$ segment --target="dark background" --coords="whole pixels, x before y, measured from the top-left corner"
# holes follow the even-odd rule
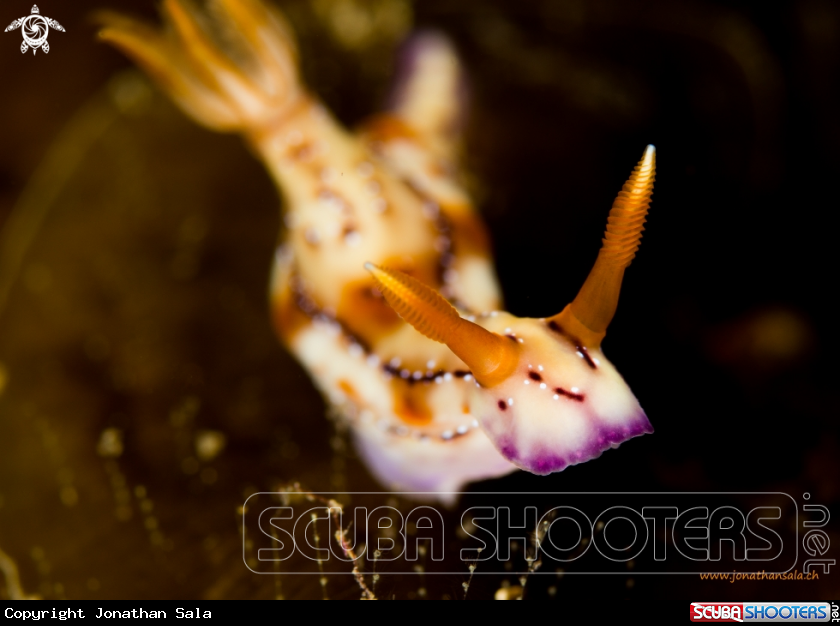
[[[834,279],[838,206],[834,189],[839,162],[840,4],[826,0],[766,3],[570,1],[502,2],[296,0],[280,3],[299,35],[305,80],[343,122],[353,126],[378,109],[386,97],[399,42],[414,28],[437,28],[454,39],[471,81],[470,113],[465,133],[465,164],[475,198],[491,230],[508,309],[520,317],[555,314],[572,298],[592,265],[610,204],[648,142],[657,145],[657,186],[643,245],[625,280],[622,300],[604,349],[634,390],[657,432],[547,479],[521,473],[472,487],[476,491],[782,491],[837,509],[840,492]],[[53,1],[38,7],[68,30],[50,33],[50,54],[20,54],[20,31],[0,35],[0,226],[0,548],[18,565],[24,590],[50,598],[320,597],[317,577],[258,578],[242,566],[237,508],[251,492],[275,490],[296,480],[311,490],[377,490],[342,433],[336,433],[305,373],[279,346],[268,325],[266,286],[279,220],[277,197],[262,169],[237,139],[200,130],[148,88],[119,53],[95,41],[94,9],[115,8],[156,20],[153,2]],[[839,594],[836,573],[817,582],[713,583],[690,577],[632,577],[544,577],[528,591],[539,597],[738,599],[826,599]],[[453,576],[428,585],[428,597],[460,597],[462,577]],[[418,582],[409,578],[381,582],[387,596],[414,597]],[[4,24],[30,13],[29,2],[4,2],[0,17]],[[357,595],[350,577],[335,577],[328,585],[332,598]],[[200,453],[195,442],[216,440],[221,433],[227,444],[217,456]],[[505,577],[487,577],[470,595],[489,598]],[[830,525],[831,558],[840,542],[836,524]]]

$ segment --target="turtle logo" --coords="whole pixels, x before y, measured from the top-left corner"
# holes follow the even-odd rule
[[[55,20],[41,16],[37,5],[33,5],[30,15],[15,20],[5,29],[5,33],[22,27],[23,42],[21,46],[21,52],[25,53],[30,47],[35,55],[37,48],[41,47],[45,53],[49,53],[49,45],[47,39],[50,28],[63,32],[66,30]]]

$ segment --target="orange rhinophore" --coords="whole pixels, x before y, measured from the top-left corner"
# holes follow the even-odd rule
[[[440,295],[422,283],[400,272],[377,267],[368,262],[365,267],[372,273],[386,300],[403,319],[409,323],[419,332],[433,340],[446,344],[454,354],[466,363],[479,383],[487,387],[503,381],[511,374],[518,361],[518,345],[470,321],[463,319],[454,308]]]
[[[650,145],[612,207],[603,244],[594,266],[575,300],[551,318],[519,318],[503,311],[485,229],[458,176],[458,123],[463,114],[463,69],[450,43],[438,33],[419,33],[406,47],[390,108],[354,134],[345,129],[301,83],[293,34],[281,14],[259,0],[210,0],[213,17],[201,15],[187,0],[163,1],[164,31],[115,14],[104,14],[100,37],[130,55],[190,117],[214,130],[240,133],[261,159],[284,197],[285,229],[277,249],[270,288],[273,321],[281,339],[309,372],[318,388],[350,425],[358,450],[375,476],[389,488],[427,493],[446,502],[467,482],[502,475],[518,468],[542,475],[591,459],[633,437],[652,432],[651,425],[628,386],[601,351],[601,341],[616,310],[623,273],[637,251],[653,188],[656,154]],[[204,28],[212,18],[224,20],[224,29]]]
[[[615,200],[609,215],[603,244],[593,268],[575,299],[555,318],[558,324],[576,331],[588,348],[598,348],[615,313],[624,272],[631,262],[638,250],[652,195],[655,176],[655,148],[650,144],[641,159]]]

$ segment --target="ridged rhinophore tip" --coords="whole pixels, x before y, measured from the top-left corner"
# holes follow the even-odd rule
[[[648,144],[641,160],[640,165],[643,168],[649,168],[655,160],[656,152],[656,147],[652,144]]]
[[[648,145],[642,157],[613,204],[600,255],[621,268],[626,268],[633,259],[638,248],[653,190],[656,158],[654,145]]]
[[[638,249],[653,191],[656,164],[655,147],[649,143],[642,157],[619,193],[609,214],[607,227],[596,263],[574,301],[555,318],[563,328],[572,328],[589,349],[598,347],[615,312],[624,271],[630,264]]]
[[[488,388],[507,378],[516,366],[518,358],[518,345],[474,323],[460,317],[457,311],[444,298],[431,288],[417,280],[397,270],[378,267],[371,263],[366,263],[365,268],[371,272],[386,301],[401,317],[419,332],[432,340],[444,343],[470,368],[477,381]]]

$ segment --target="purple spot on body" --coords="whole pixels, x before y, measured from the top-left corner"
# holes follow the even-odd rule
[[[579,345],[575,347],[581,354],[588,366],[592,369],[598,369],[594,362],[590,356],[586,347]]]
[[[583,394],[574,393],[566,390],[560,387],[558,387],[554,390],[557,395],[565,396],[573,400],[581,402],[584,401],[585,398]]]
[[[578,339],[567,335],[561,326],[555,320],[549,320],[546,325],[553,331],[564,336],[565,336],[573,342],[577,351],[591,369],[597,369],[597,367],[593,360],[590,356],[586,347],[582,345]]]
[[[538,475],[544,475],[561,471],[568,467],[597,458],[605,451],[630,439],[646,433],[652,433],[653,429],[644,413],[640,411],[631,415],[618,424],[609,424],[599,423],[598,417],[593,415],[592,429],[582,445],[571,448],[561,442],[558,446],[549,448],[544,441],[537,442],[531,447],[523,449],[518,445],[523,443],[509,432],[495,439],[499,450],[504,457],[522,469]],[[505,401],[499,401],[500,408]]]
[[[614,426],[606,426],[598,428],[597,436],[593,442],[581,451],[586,460],[594,458],[598,456],[604,451],[616,444],[620,444],[632,438],[645,434],[652,433],[653,429],[644,413],[640,413],[633,418],[628,424],[620,427]]]
[[[501,445],[500,450],[503,456],[512,461],[516,461],[518,454],[518,449],[513,445],[509,443]]]
[[[644,413],[639,413],[628,420],[625,424],[596,426],[593,435],[586,444],[573,450],[564,451],[565,457],[558,455],[556,451],[547,450],[541,447],[526,451],[527,459],[519,459],[506,455],[512,461],[521,467],[536,474],[542,475],[563,470],[569,466],[595,459],[615,445],[622,443],[634,437],[647,433],[654,432]]]
[[[530,466],[530,470],[534,473],[540,475],[544,475],[563,470],[569,464],[561,457],[547,453],[546,455],[537,457]]]

